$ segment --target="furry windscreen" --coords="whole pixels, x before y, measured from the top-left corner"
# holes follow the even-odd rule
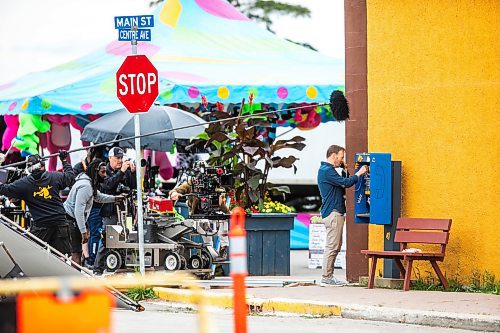
[[[349,107],[348,102],[344,95],[342,91],[338,90],[334,90],[336,91],[333,91],[330,97],[330,102],[329,104],[334,117],[337,121],[343,121],[349,118]]]

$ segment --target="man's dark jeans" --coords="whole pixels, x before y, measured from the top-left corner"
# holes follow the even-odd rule
[[[90,212],[87,222],[90,231],[90,235],[88,243],[89,256],[87,263],[92,266],[94,265],[95,259],[98,249],[100,237],[100,233],[99,231],[102,227],[102,218],[100,215],[100,207],[93,207]]]
[[[59,251],[64,254],[71,255],[71,242],[69,225],[59,225],[48,227],[43,227],[33,226],[31,229],[31,233]]]

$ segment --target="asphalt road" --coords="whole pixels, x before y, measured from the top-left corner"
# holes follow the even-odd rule
[[[280,332],[289,333],[305,333],[309,332],[318,333],[340,333],[344,332],[365,333],[463,333],[472,331],[403,324],[333,318],[319,318],[268,316],[249,316],[248,321],[248,333],[276,333]],[[180,310],[152,311],[146,311],[139,313],[123,310],[115,310],[113,314],[114,332],[121,333],[129,333],[145,332],[149,333],[168,332],[195,333],[199,332],[196,312],[184,312]],[[218,311],[210,316],[214,330],[208,332],[228,333],[233,331],[232,314],[228,311]]]

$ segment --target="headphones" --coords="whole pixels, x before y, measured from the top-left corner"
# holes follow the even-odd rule
[[[26,170],[28,174],[30,174],[37,170],[41,169],[44,166],[43,161],[38,155],[32,155],[28,157],[26,165]]]
[[[28,173],[29,174],[33,173],[33,172],[42,168],[42,166],[41,162],[40,162],[27,166],[26,170]]]

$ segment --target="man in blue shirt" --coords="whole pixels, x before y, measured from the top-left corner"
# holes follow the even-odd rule
[[[342,176],[334,169],[340,167],[344,168],[344,164],[345,148],[335,145],[328,147],[326,162],[322,162],[318,172],[318,185],[322,199],[321,216],[326,229],[326,238],[323,265],[323,273],[321,282],[321,286],[343,286],[347,283],[334,277],[334,266],[335,260],[341,248],[342,242],[342,234],[345,221],[346,206],[345,205],[345,188],[353,186],[357,181],[360,176],[367,172],[367,166],[362,166],[355,175],[351,177],[346,173],[347,178]]]

